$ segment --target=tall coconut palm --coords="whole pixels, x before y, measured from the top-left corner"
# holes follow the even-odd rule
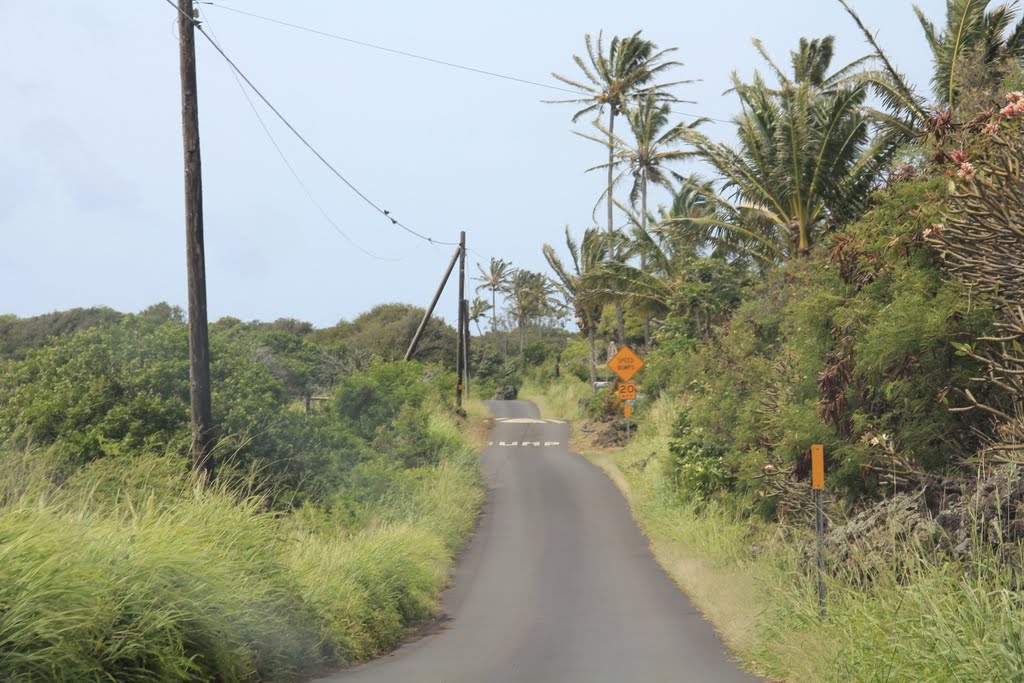
[[[771,87],[758,72],[749,84],[733,75],[733,84],[744,111],[736,120],[739,144],[735,147],[714,142],[693,129],[683,133],[701,156],[717,170],[730,197],[714,198],[720,209],[714,216],[699,220],[720,234],[727,234],[752,254],[767,261],[782,261],[807,253],[824,231],[855,216],[862,207],[869,189],[897,149],[897,140],[887,135],[872,136],[875,120],[865,105],[868,85],[855,75],[865,62],[860,60],[830,74],[833,40],[831,36],[818,40],[801,40],[799,49],[791,53],[793,78],[782,71],[755,40],[779,84]]]
[[[686,128],[694,128],[705,120],[699,120],[687,125],[681,124],[668,128],[670,109],[667,103],[659,102],[655,93],[647,92],[638,101],[635,107],[627,108],[626,115],[634,142],[630,142],[606,129],[600,122],[595,122],[595,127],[603,134],[603,138],[612,140],[615,148],[613,157],[610,162],[593,167],[587,170],[607,169],[619,171],[612,181],[613,189],[629,175],[633,180],[629,195],[630,206],[639,210],[641,228],[648,229],[648,189],[653,184],[672,192],[675,187],[673,180],[681,181],[682,177],[666,168],[667,163],[677,162],[694,155],[694,151],[678,149],[682,132]],[[582,133],[577,134],[600,143],[604,140]],[[607,189],[600,197],[605,200]]]
[[[575,311],[576,321],[581,333],[587,337],[589,347],[588,364],[592,387],[597,380],[596,363],[596,333],[606,301],[598,292],[587,289],[587,276],[601,266],[609,257],[609,239],[598,227],[585,230],[580,244],[573,239],[567,226],[565,233],[566,244],[571,260],[571,268],[567,268],[553,247],[547,244],[543,245],[543,253],[555,276],[554,284],[567,306]]]
[[[515,270],[508,261],[491,257],[489,267],[486,272],[480,263],[476,264],[481,275],[472,279],[481,283],[476,289],[478,293],[483,289],[489,290],[492,296],[491,310],[497,312],[496,299],[496,294],[507,289]],[[497,316],[492,314],[491,329],[493,333],[497,320]]]
[[[587,61],[575,54],[573,59],[584,75],[579,80],[556,73],[551,74],[558,80],[578,90],[582,97],[551,102],[584,105],[571,117],[574,123],[584,116],[593,113],[597,119],[608,108],[607,140],[602,142],[608,147],[607,210],[607,229],[614,232],[613,166],[615,147],[614,134],[615,118],[624,111],[629,101],[644,92],[652,92],[659,101],[678,101],[667,89],[690,81],[656,83],[657,79],[666,71],[682,64],[667,59],[667,55],[676,49],[671,48],[659,51],[654,42],[641,38],[638,31],[627,38],[614,37],[605,53],[602,32],[598,34],[596,44],[589,33],[585,35]],[[624,321],[621,306],[616,306],[617,328],[620,344],[625,342]]]
[[[597,121],[594,126],[606,136],[613,139],[616,147],[613,167],[621,169],[612,181],[615,187],[630,174],[633,180],[629,195],[629,202],[634,210],[639,209],[639,217],[635,221],[643,231],[647,231],[649,222],[648,193],[651,183],[673,192],[673,179],[683,181],[679,175],[666,168],[667,163],[681,161],[695,152],[677,148],[683,128],[693,128],[702,123],[702,119],[685,126],[681,123],[668,129],[670,110],[668,104],[658,102],[656,93],[648,92],[639,98],[636,105],[626,109],[626,117],[630,127],[633,140],[632,144],[607,130]],[[644,316],[645,347],[649,348],[651,340],[651,322],[649,316]],[[589,139],[601,142],[596,137],[580,134]],[[606,168],[607,163],[587,170]],[[642,259],[640,267],[644,268],[648,265]]]

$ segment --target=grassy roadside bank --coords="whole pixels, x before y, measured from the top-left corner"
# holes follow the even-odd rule
[[[665,466],[671,432],[679,407],[666,399],[644,407],[638,418],[642,427],[630,447],[587,453],[621,489],[659,562],[707,616],[739,659],[751,670],[773,679],[792,682],[851,681],[910,681],[961,682],[1020,680],[1024,673],[1024,620],[1015,580],[987,550],[975,550],[965,562],[955,563],[931,555],[895,529],[886,554],[850,558],[843,571],[828,578],[828,616],[818,618],[814,577],[808,573],[805,553],[812,541],[811,528],[784,527],[744,517],[728,507],[728,501],[682,501],[667,484]],[[566,399],[555,396],[543,398],[550,407]],[[566,418],[556,411],[545,417]],[[558,388],[538,393],[560,393]]]
[[[483,496],[476,452],[450,416],[435,411],[429,417],[429,433],[442,452],[436,464],[403,470],[379,495],[359,503],[359,524],[352,521],[351,505],[307,505],[287,514],[273,511],[265,497],[250,496],[223,486],[201,487],[180,474],[180,458],[109,459],[82,470],[56,488],[44,452],[10,452],[3,455],[5,476],[0,499],[0,679],[16,681],[289,681],[378,655],[396,646],[411,628],[431,618],[457,552],[474,527]]]

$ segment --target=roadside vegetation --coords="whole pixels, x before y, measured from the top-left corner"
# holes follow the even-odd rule
[[[729,139],[714,139],[702,120],[675,120],[670,105],[686,95],[686,67],[641,34],[586,37],[574,71],[555,76],[580,96],[567,100],[578,134],[595,143],[595,170],[608,175],[591,226],[554,227],[541,253],[551,272],[530,271],[498,258],[477,264],[467,410],[480,417],[485,399],[533,398],[546,416],[579,420],[577,440],[623,489],[660,560],[753,671],[789,681],[983,681],[1024,679],[1020,582],[1024,536],[1024,172],[1024,20],[1014,4],[949,0],[939,17],[917,12],[934,68],[930,84],[909,84],[850,3],[840,0],[866,40],[862,59],[836,65],[833,36],[806,37],[793,46],[755,44],[764,61],[750,79],[732,79],[738,107]],[[356,319],[321,331],[302,321],[246,322],[226,317],[210,326],[218,469],[212,482],[189,475],[187,334],[180,310],[161,303],[136,315],[84,308],[28,319],[0,316],[0,676],[21,681],[288,681],[381,654],[431,617],[454,555],[473,527],[483,496],[476,461],[453,404],[455,331],[437,320],[429,325],[416,363],[399,362],[422,312],[399,303],[379,306]],[[810,485],[810,446],[827,449],[826,617],[818,615]],[[631,445],[604,361],[624,343],[645,357]]]
[[[441,347],[425,347],[428,363],[391,363],[367,343],[390,345],[388,333],[401,340],[415,309],[389,305],[329,331],[286,320],[271,324],[221,320],[212,326],[215,419],[221,424],[216,481],[202,481],[189,473],[187,333],[178,310],[161,305],[137,315],[81,311],[26,320],[8,319],[7,358],[0,363],[0,463],[0,679],[24,681],[290,681],[371,658],[395,647],[416,626],[431,620],[454,557],[474,526],[482,495],[475,450],[466,439],[452,405],[455,374],[443,364]],[[438,322],[435,337],[454,334]]]
[[[582,135],[603,146],[610,177],[598,205],[611,198],[618,220],[555,237],[544,249],[552,285],[579,329],[578,339],[560,345],[558,375],[549,361],[529,365],[522,390],[547,408],[547,417],[581,418],[576,441],[623,489],[662,562],[753,671],[791,681],[1012,681],[1024,676],[1019,580],[1024,538],[1024,479],[1021,475],[1024,403],[1024,287],[1017,256],[1024,245],[1021,166],[1024,112],[1024,22],[1017,7],[994,3],[949,1],[944,16],[918,15],[934,67],[934,81],[922,87],[907,82],[850,3],[842,3],[866,39],[866,56],[846,65],[833,64],[833,37],[804,38],[781,60],[779,48],[755,42],[765,64],[751,79],[733,78],[739,105],[732,140],[713,140],[700,121],[667,121],[661,105],[685,90],[685,66],[663,61],[665,53],[638,34],[623,38],[587,37],[585,52],[574,59],[585,73],[575,83],[584,101],[602,87],[630,94],[595,110],[610,115]],[[589,388],[607,377],[605,348],[626,342],[645,356],[632,445],[626,447],[622,408],[607,388]],[[826,446],[826,618],[818,617],[809,446]],[[685,173],[689,158],[700,159],[707,176]],[[631,128],[611,130],[618,112]]]

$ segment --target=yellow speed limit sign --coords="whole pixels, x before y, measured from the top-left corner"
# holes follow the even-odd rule
[[[622,401],[629,401],[636,400],[637,396],[637,384],[630,382],[623,382],[618,384],[617,394],[617,398]]]

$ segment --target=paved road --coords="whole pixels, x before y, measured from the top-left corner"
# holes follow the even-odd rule
[[[568,453],[568,424],[541,420],[534,405],[520,401],[490,402],[497,421],[482,459],[490,491],[481,526],[458,564],[452,586],[443,597],[443,621],[433,633],[401,647],[391,655],[324,680],[336,683],[570,683],[751,682],[757,679],[740,671],[729,659],[712,628],[657,565],[618,491],[603,473],[580,456]]]

